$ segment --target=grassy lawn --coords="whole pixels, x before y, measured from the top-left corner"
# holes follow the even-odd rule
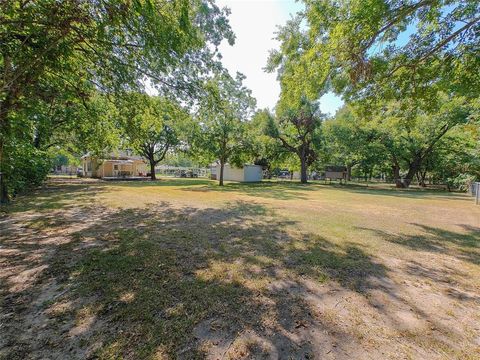
[[[102,182],[55,178],[44,188],[16,200],[0,218],[0,359],[52,358],[149,359],[252,359],[380,359],[391,358],[476,359],[480,357],[480,209],[467,195],[433,191],[398,191],[390,188],[270,182],[259,184],[228,184],[222,189],[206,179],[167,179],[154,182]]]

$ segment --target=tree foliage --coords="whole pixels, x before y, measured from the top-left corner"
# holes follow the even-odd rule
[[[479,43],[477,35],[480,21],[478,1],[472,0],[462,1],[440,0],[407,0],[330,1],[305,0],[305,11],[301,18],[306,22],[307,26],[302,33],[308,41],[302,54],[302,61],[307,66],[312,88],[322,92],[325,85],[353,99],[371,97],[395,97],[415,94],[415,96],[428,95],[436,91],[434,84],[441,86],[452,82],[458,92],[470,92],[474,87],[478,88],[479,77],[474,75],[479,63],[477,52]],[[430,86],[426,85],[426,79],[430,79]]]
[[[201,157],[207,164],[218,160],[221,168],[220,174],[217,174],[220,185],[223,185],[223,173],[224,165],[228,162],[241,166],[244,159],[243,155],[246,153],[247,145],[246,125],[254,110],[256,101],[251,95],[251,91],[243,85],[244,76],[238,72],[233,79],[226,71],[218,74],[206,84],[206,95],[201,99],[197,117],[198,122],[192,129],[191,136],[192,150],[196,157]]]
[[[155,166],[163,160],[169,151],[173,151],[180,141],[180,134],[182,130],[182,126],[187,121],[189,114],[178,104],[168,98],[154,97],[145,94],[137,93],[129,93],[123,100],[120,106],[121,110],[122,126],[124,130],[124,137],[127,141],[129,147],[131,147],[148,161],[150,165],[150,175],[152,180],[155,180]]]
[[[370,144],[380,144],[386,155],[376,149],[375,154],[388,157],[398,186],[409,186],[413,178],[433,155],[444,136],[463,124],[470,122],[476,111],[480,86],[478,49],[480,44],[478,34],[480,22],[478,1],[411,0],[407,1],[391,0],[351,1],[303,0],[306,9],[278,30],[277,37],[281,44],[280,49],[271,51],[267,67],[269,71],[277,70],[283,91],[278,107],[290,106],[303,95],[314,101],[330,90],[340,94],[355,111],[361,126],[353,128],[337,119],[335,125],[328,128],[334,136],[335,149],[330,149],[345,159],[346,165],[355,158],[364,165],[381,160],[366,156],[372,149]],[[348,137],[355,137],[357,141],[345,143]],[[368,145],[367,140],[376,140]]]
[[[257,165],[261,165],[266,170],[270,173],[276,168],[283,167],[286,161],[291,155],[291,153],[281,146],[278,141],[267,134],[266,129],[273,116],[268,109],[263,109],[255,112],[247,126],[248,139],[246,139],[248,147],[247,153],[250,161]]]
[[[336,116],[332,119],[325,121],[324,129],[325,145],[326,147],[323,162],[332,165],[344,165],[347,169],[347,182],[351,177],[353,167],[359,167],[366,173],[371,173],[374,167],[379,166],[385,161],[386,155],[385,149],[379,141],[380,135],[375,126],[364,118],[358,116],[351,107],[345,106],[337,112]]]
[[[59,139],[58,130],[74,126],[79,131],[84,125],[71,124],[86,121],[86,117],[70,116],[75,111],[83,115],[88,111],[89,100],[99,93],[103,96],[141,89],[149,81],[163,93],[174,89],[178,96],[192,96],[194,88],[211,69],[216,66],[213,49],[226,37],[232,43],[234,39],[226,17],[228,11],[219,9],[211,0],[138,1],[40,0],[36,1],[8,1],[0,3],[0,164],[3,175],[1,194],[3,200],[15,189],[20,189],[27,180],[20,182],[13,180],[20,175],[13,173],[22,159],[13,158],[21,153],[12,149],[16,147],[39,149],[38,144],[28,144],[33,140],[45,146]],[[29,124],[23,133],[17,131],[21,122]],[[83,111],[77,108],[81,103],[87,110]],[[41,115],[32,117],[32,113]]]
[[[388,178],[394,179],[398,187],[408,187],[415,178],[424,186],[427,174],[431,175],[432,180],[454,185],[454,178],[469,174],[473,175],[478,173],[475,166],[475,149],[478,149],[478,123],[472,103],[460,97],[449,99],[446,95],[438,99],[439,107],[426,112],[400,101],[386,103],[381,113],[374,111],[368,118],[362,109],[347,107],[338,112],[335,118],[326,122],[325,131],[326,141],[331,144],[329,148],[330,155],[347,165],[363,167],[364,172],[375,167],[382,172],[389,170]]]
[[[318,103],[309,101],[304,97],[302,97],[298,107],[294,108],[288,108],[280,112],[277,117],[270,117],[266,125],[265,133],[278,141],[279,145],[289,152],[294,154],[298,157],[300,164],[301,182],[306,184],[308,177],[308,167],[313,164],[317,158],[319,149],[321,142],[321,134],[322,114],[320,113]]]

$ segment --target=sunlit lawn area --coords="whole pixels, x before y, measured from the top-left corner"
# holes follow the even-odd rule
[[[44,358],[161,359],[167,358],[264,359],[454,358],[473,359],[480,357],[480,210],[467,195],[436,191],[396,190],[387,187],[269,182],[249,185],[231,183],[222,188],[207,179],[166,179],[155,182],[101,182],[57,178],[35,193],[19,198],[0,219],[0,268],[1,297],[0,356],[6,359]]]

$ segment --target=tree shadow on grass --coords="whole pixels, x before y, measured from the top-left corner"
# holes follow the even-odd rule
[[[450,255],[462,260],[476,264],[480,264],[480,228],[475,227],[468,225],[459,225],[465,229],[463,233],[414,223],[413,225],[422,231],[422,233],[413,235],[407,234],[392,234],[379,229],[359,228],[360,230],[364,230],[375,233],[378,236],[387,241],[404,246],[412,250],[446,254]]]
[[[182,178],[159,178],[154,181],[149,180],[139,181],[109,181],[108,183],[116,186],[123,187],[141,188],[144,187],[165,187],[163,186],[172,187],[186,187],[212,185],[215,183],[212,180],[197,178],[186,179]]]
[[[436,199],[443,200],[447,199],[451,200],[472,201],[471,198],[462,193],[449,192],[439,189],[421,189],[417,188],[399,189],[394,187],[388,188],[380,188],[374,185],[370,186],[355,184],[325,184],[324,186],[328,188],[332,188],[356,194],[362,194],[378,196],[388,196],[422,200],[429,199],[433,200]]]
[[[310,197],[309,192],[320,191],[323,189],[332,189],[347,193],[371,195],[376,196],[386,196],[421,200],[430,199],[471,201],[471,198],[464,194],[456,193],[449,193],[442,190],[430,189],[412,189],[380,188],[373,186],[370,187],[356,184],[326,184],[322,182],[314,181],[307,184],[302,184],[298,182],[282,181],[264,181],[256,183],[245,183],[227,182],[225,186],[219,187],[216,182],[208,181],[203,186],[185,187],[183,191],[218,192],[236,192],[255,197],[276,199],[281,200],[308,200]],[[173,187],[175,182],[180,180],[170,180]],[[195,182],[187,181],[186,185],[193,184]],[[196,185],[201,185],[201,183],[196,183]]]
[[[150,209],[90,213],[96,220],[81,230],[70,234],[68,240],[59,244],[38,242],[27,250],[37,255],[34,263],[25,252],[6,253],[4,263],[26,271],[33,267],[38,270],[37,279],[20,290],[13,285],[18,278],[9,276],[2,279],[3,311],[9,315],[4,326],[3,354],[10,358],[39,357],[102,357],[149,358],[158,357],[203,358],[207,353],[236,358],[255,352],[276,355],[280,358],[303,358],[315,355],[308,339],[313,335],[304,331],[314,323],[310,306],[304,299],[305,289],[299,279],[308,277],[319,283],[332,280],[360,294],[376,286],[375,279],[388,277],[385,269],[355,244],[336,245],[317,235],[289,233],[288,228],[294,222],[278,218],[262,205],[242,202],[233,202],[221,209],[172,208],[167,202]],[[322,331],[331,331],[348,343],[350,336],[331,323],[324,323]],[[2,241],[2,247],[18,250],[14,235]],[[301,332],[303,341],[294,340]]]
[[[24,211],[50,208],[49,200],[57,211],[38,227],[28,219],[19,226],[12,221],[8,227],[9,218],[0,219],[2,232],[0,240],[0,283],[2,327],[0,331],[0,356],[11,359],[36,358],[186,358],[249,358],[268,355],[274,358],[345,357],[345,346],[352,343],[353,354],[358,355],[359,340],[337,320],[317,315],[318,311],[308,299],[315,296],[321,305],[324,294],[316,288],[314,296],[307,283],[317,286],[337,284],[341,291],[362,299],[365,309],[397,326],[400,322],[390,307],[372,297],[376,294],[399,307],[411,309],[418,318],[431,320],[426,312],[402,296],[401,288],[391,280],[388,269],[359,244],[350,242],[337,244],[319,235],[295,231],[295,222],[277,216],[269,207],[235,200],[221,208],[174,207],[166,202],[147,209],[112,210],[88,206],[92,189],[72,187],[25,201]],[[466,251],[476,248],[476,227],[464,226],[470,237],[459,241],[455,233],[442,233],[424,226],[423,248],[429,251],[442,251],[442,245],[450,244]],[[448,280],[412,263],[407,273],[439,283]],[[272,193],[283,186],[289,189],[288,199],[299,190],[315,189],[319,186],[273,184],[264,191]],[[474,302],[476,296],[463,292],[452,293],[452,298]],[[253,188],[261,192],[264,184],[234,184],[233,190]],[[389,241],[404,240],[405,236],[378,232],[378,236],[390,235]],[[321,349],[312,347],[319,338],[323,341]],[[65,223],[71,231],[62,233]],[[413,242],[407,242],[403,246],[414,246]]]
[[[480,304],[480,295],[471,291],[467,291],[458,286],[459,281],[470,282],[470,275],[461,271],[457,268],[445,266],[440,267],[427,264],[417,261],[411,259],[406,266],[406,273],[415,277],[429,280],[434,284],[443,288],[446,295],[460,303],[465,302],[470,302],[473,304]]]
[[[93,201],[96,195],[103,191],[105,185],[101,183],[78,183],[58,184],[54,182],[48,182],[41,188],[37,189],[26,195],[20,196],[11,204],[5,206],[0,209],[4,214],[30,211],[41,212],[48,212],[56,210],[64,210],[78,207],[80,206],[85,207],[90,205]]]
[[[182,189],[186,191],[199,192],[212,192],[227,193],[234,192],[254,197],[282,200],[309,200],[308,192],[314,191],[318,189],[318,186],[313,184],[305,184],[286,182],[265,182],[251,183],[228,183],[223,186],[219,186],[211,183],[207,186]]]

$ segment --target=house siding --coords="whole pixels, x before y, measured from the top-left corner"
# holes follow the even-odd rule
[[[107,161],[106,161],[100,166],[102,167],[101,172],[101,176],[106,176],[108,177],[113,176],[113,165],[111,162]]]

